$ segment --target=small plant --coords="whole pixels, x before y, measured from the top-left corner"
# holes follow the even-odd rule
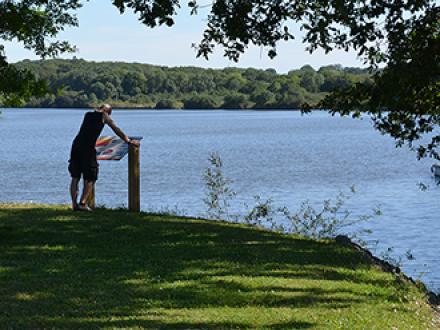
[[[344,228],[352,227],[357,224],[368,221],[381,214],[380,209],[374,209],[371,215],[353,216],[351,212],[343,207],[346,202],[351,196],[342,192],[337,195],[335,201],[330,200],[325,200],[322,207],[318,209],[311,205],[309,201],[303,202],[297,212],[293,213],[286,206],[278,208],[274,207],[272,199],[263,200],[260,196],[254,196],[255,205],[249,210],[244,218],[245,222],[252,225],[268,227],[274,230],[282,232],[299,234],[305,236],[317,239],[326,238],[332,238],[342,233]],[[347,234],[354,240],[365,247],[366,243],[360,238],[361,234],[369,234],[371,230],[365,229],[360,229]],[[356,192],[353,186],[350,191],[352,195]],[[247,209],[249,205],[245,205]]]
[[[395,251],[394,247],[388,247],[386,250],[381,252],[379,256],[380,259],[387,262],[393,266],[396,267],[400,268],[402,265],[403,258],[399,255],[400,256],[395,255]]]
[[[388,248],[380,253],[379,258],[387,262],[395,267],[399,267],[400,268],[404,264],[404,260],[408,261],[408,262],[416,260],[416,259],[413,253],[410,248],[407,250],[404,255],[397,255],[395,252],[395,248],[393,247],[388,247]],[[419,279],[426,274],[424,272],[420,272],[419,275]]]
[[[355,216],[347,209],[343,209],[344,204],[348,201],[355,192],[354,186],[350,190],[350,195],[340,192],[334,201],[329,199],[324,201],[322,207],[318,209],[311,205],[309,201],[306,201],[301,204],[299,211],[295,213],[291,213],[287,207],[280,208],[279,210],[287,220],[288,224],[287,232],[294,233],[317,239],[326,238],[332,238],[343,232],[343,228],[352,227],[360,223],[368,221],[380,215],[381,211],[377,208],[372,210],[372,214],[367,215]],[[367,229],[360,229],[349,234],[350,238],[355,239],[360,243],[365,243],[360,240],[359,235],[372,232]]]
[[[324,201],[320,209],[315,208],[309,201],[303,202],[299,210],[293,214],[287,207],[275,207],[271,198],[265,200],[258,196],[254,197],[255,205],[250,209],[246,203],[244,208],[248,210],[245,216],[232,219],[229,210],[231,200],[237,195],[230,187],[232,180],[225,178],[223,171],[223,163],[218,153],[213,151],[208,158],[210,166],[206,170],[203,176],[206,190],[204,202],[207,207],[207,217],[211,219],[220,219],[242,221],[252,225],[269,228],[275,231],[298,234],[316,239],[327,238],[332,238],[342,233],[344,229],[372,219],[380,215],[381,211],[377,208],[372,210],[372,214],[359,216],[355,216],[347,209],[342,208],[355,192],[354,185],[350,189],[349,194],[341,192],[336,197],[334,201],[330,199]],[[370,233],[369,229],[360,229],[347,234],[361,245],[367,245],[359,236]]]
[[[273,230],[283,232],[285,231],[284,227],[276,222],[279,209],[275,208],[273,204],[273,200],[271,198],[264,200],[258,195],[254,197],[255,205],[248,211],[246,216],[244,217],[244,221],[248,224],[261,227],[267,227],[267,224]],[[247,203],[244,207],[248,208]]]
[[[233,181],[224,177],[222,169],[223,169],[223,163],[217,151],[210,154],[208,160],[210,165],[206,170],[203,176],[205,187],[206,188],[204,202],[207,207],[207,216],[211,219],[219,219],[230,220],[229,207],[230,209],[230,202],[236,194],[230,187],[230,185]]]

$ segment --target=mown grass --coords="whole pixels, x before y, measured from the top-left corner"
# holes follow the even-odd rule
[[[432,310],[426,303],[423,294],[414,286],[396,279],[390,274],[382,272],[361,258],[357,252],[330,241],[317,241],[259,230],[249,227],[218,222],[142,214],[131,214],[124,211],[98,210],[93,213],[75,213],[62,206],[22,205],[0,205],[0,329],[41,329],[58,328],[85,329],[103,328],[164,329],[237,329],[241,328],[282,329],[434,329],[439,326]]]

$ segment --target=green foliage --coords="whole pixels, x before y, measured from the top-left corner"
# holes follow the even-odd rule
[[[257,90],[250,96],[251,100],[255,103],[254,108],[260,109],[261,108],[274,108],[276,104],[276,95],[270,91],[268,90]]]
[[[437,131],[440,124],[440,7],[433,7],[421,18],[408,21],[401,27],[402,31],[397,31],[392,35],[393,39],[399,45],[394,45],[390,52],[388,66],[374,74],[371,81],[360,82],[352,86],[346,86],[329,96],[321,103],[322,107],[331,108],[333,113],[358,115],[362,112],[370,114],[377,129],[383,133],[392,136],[396,141],[396,146],[401,146],[407,143],[412,148],[416,150],[419,158],[429,156],[440,160],[440,154],[437,149],[440,143],[440,136]]]
[[[156,103],[155,108],[158,109],[178,109],[182,108],[182,103],[172,99],[168,98],[166,99],[161,99]]]
[[[223,108],[228,109],[242,109],[251,108],[250,104],[249,104],[247,96],[243,94],[239,93],[231,93],[233,94],[229,94],[224,97]]]
[[[347,235],[361,244],[365,243],[361,236],[367,234],[371,234],[371,230],[360,228],[355,225],[363,224],[381,215],[380,209],[376,208],[372,210],[371,214],[356,216],[350,211],[344,207],[346,202],[355,194],[355,187],[351,186],[349,194],[340,192],[334,200],[328,199],[323,201],[321,208],[317,208],[308,201],[303,202],[297,212],[291,212],[287,206],[275,207],[272,198],[264,200],[259,196],[254,196],[254,206],[250,208],[248,204],[244,204],[246,216],[237,215],[231,216],[229,209],[232,201],[236,194],[230,186],[234,181],[225,177],[223,169],[223,163],[218,152],[212,152],[209,158],[210,165],[206,170],[203,177],[206,193],[204,201],[207,207],[208,218],[213,219],[233,220],[237,222],[244,222],[258,227],[269,228],[275,231],[300,235],[316,239],[333,238],[341,234]]]
[[[212,109],[217,107],[215,100],[212,96],[208,95],[193,95],[184,101],[184,108],[187,109]]]
[[[331,241],[318,241],[255,229],[248,226],[187,218],[159,216],[144,213],[136,214],[123,211],[99,209],[91,214],[73,212],[62,206],[33,205],[0,205],[0,325],[5,329],[254,329],[438,329],[435,313],[425,301],[423,290],[376,267],[354,250]]]
[[[220,70],[204,69],[193,67],[168,68],[143,64],[135,64],[108,62],[89,62],[78,59],[60,60],[22,61],[13,66],[19,70],[31,71],[41,78],[48,82],[49,94],[39,99],[30,99],[26,105],[36,107],[90,107],[102,102],[108,102],[117,107],[139,107],[163,109],[181,108],[192,109],[212,109],[221,107],[231,109],[259,108],[272,109],[299,109],[303,102],[318,102],[324,97],[327,86],[337,78],[349,86],[360,81],[368,80],[368,73],[361,69],[353,73],[349,72],[352,68],[345,69],[337,66],[322,68],[317,71],[310,67],[292,71],[287,74],[278,74],[274,71],[266,70],[230,68]],[[300,84],[308,79],[316,85]]]
[[[293,213],[286,207],[279,209],[287,220],[288,226],[284,229],[288,232],[295,233],[316,239],[325,238],[333,238],[342,233],[342,230],[350,228],[351,232],[349,234],[350,238],[354,239],[362,243],[364,243],[360,235],[369,233],[369,230],[361,229],[353,231],[354,226],[371,220],[381,214],[380,209],[374,209],[371,214],[359,216],[355,216],[348,209],[344,209],[345,204],[355,192],[353,186],[350,191],[350,195],[342,192],[337,195],[334,201],[329,199],[324,201],[321,208],[316,208],[308,201],[303,202],[299,210]]]
[[[67,26],[77,26],[77,20],[72,11],[76,10],[81,7],[80,0],[58,1],[48,1],[38,0],[16,1],[6,0],[0,2],[0,40],[16,40],[23,43],[25,48],[34,50],[36,54],[42,57],[49,56],[55,56],[61,53],[75,50],[68,42],[64,41],[52,40],[61,31]],[[32,96],[40,96],[47,91],[45,82],[38,80],[30,71],[24,70],[19,70],[8,63],[4,50],[4,46],[0,44],[0,96],[4,104],[16,106]]]
[[[209,219],[224,220],[229,220],[230,216],[229,212],[230,202],[236,194],[230,187],[232,181],[223,175],[223,163],[218,153],[214,152],[210,154],[209,159],[210,166],[206,170],[203,176],[204,183],[206,188],[204,202],[207,207],[207,215]]]
[[[367,0],[339,1],[274,1],[270,0],[254,1],[241,1],[217,0],[213,3],[202,39],[198,46],[198,55],[208,57],[218,45],[224,48],[225,55],[236,62],[251,44],[269,48],[268,55],[273,58],[277,53],[277,44],[281,41],[288,41],[296,38],[289,30],[290,22],[295,22],[305,34],[303,40],[310,52],[320,48],[327,52],[337,49],[349,50],[354,49],[360,57],[372,65],[391,62],[399,52],[405,51],[405,40],[412,32],[412,26],[428,26],[424,20],[438,11],[438,3],[434,0],[404,1],[381,0],[372,2]],[[381,47],[383,42],[387,43],[387,47]]]

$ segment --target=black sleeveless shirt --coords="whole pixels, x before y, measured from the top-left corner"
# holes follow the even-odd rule
[[[104,126],[103,119],[103,112],[93,111],[95,112],[87,112],[85,115],[79,132],[75,138],[73,143],[76,148],[83,150],[89,150],[94,149],[97,140]]]

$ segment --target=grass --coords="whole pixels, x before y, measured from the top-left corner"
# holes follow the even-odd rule
[[[146,214],[131,214],[124,211],[98,210],[93,213],[75,213],[62,206],[26,205],[4,205],[0,206],[0,329],[45,329],[58,328],[85,329],[112,329],[121,328],[144,329],[236,329],[247,328],[272,329],[434,329],[439,327],[437,317],[425,301],[424,295],[414,286],[379,270],[360,257],[357,252],[330,241],[316,241],[295,236],[278,234],[241,225]]]

